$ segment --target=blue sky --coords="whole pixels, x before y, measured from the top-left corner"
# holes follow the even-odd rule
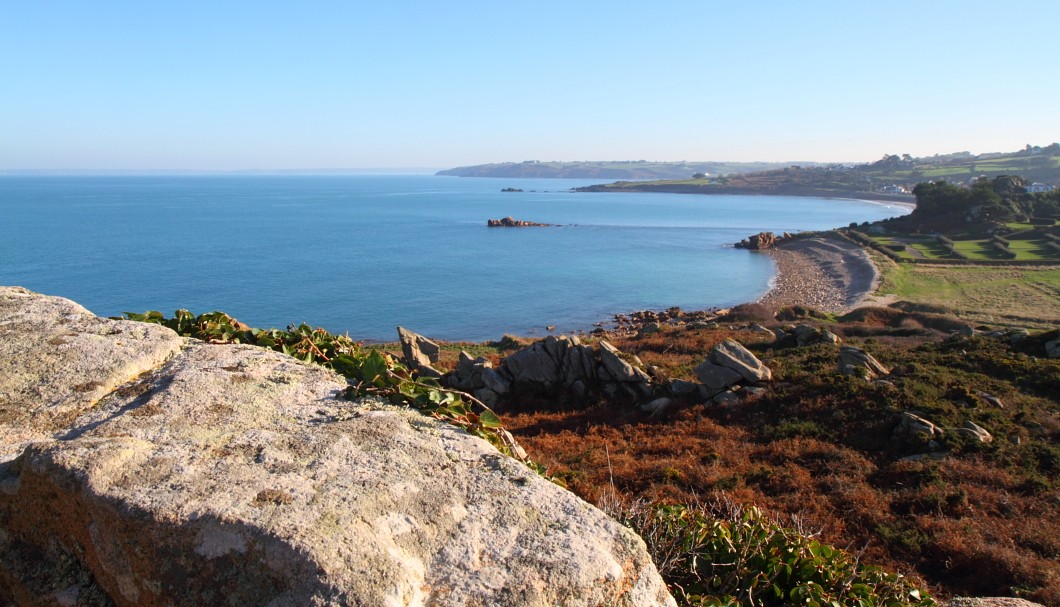
[[[0,169],[290,169],[379,167],[436,167],[520,160],[676,160],[865,161],[890,153],[924,155],[957,151],[1003,151],[1060,140],[1060,7],[1055,0],[871,2],[832,1],[650,2],[314,2],[22,2],[0,1]]]

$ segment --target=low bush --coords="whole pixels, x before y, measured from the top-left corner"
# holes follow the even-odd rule
[[[785,527],[767,518],[756,507],[744,508],[728,506],[722,516],[701,506],[647,504],[642,502],[618,511],[611,506],[612,514],[638,532],[645,541],[659,570],[680,605],[692,607],[754,605],[762,607],[788,605],[835,606],[844,605],[902,607],[933,607],[937,603],[903,576],[859,563],[858,557],[820,542],[801,530]]]

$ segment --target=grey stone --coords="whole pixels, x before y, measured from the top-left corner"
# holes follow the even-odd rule
[[[750,382],[758,382],[771,380],[772,375],[771,370],[767,367],[752,353],[733,339],[727,339],[713,347],[709,360],[714,363],[731,369],[739,373],[745,379]]]
[[[638,331],[638,335],[649,335],[661,332],[663,328],[661,324],[657,322],[654,322],[643,325]]]
[[[551,387],[560,382],[559,367],[557,361],[550,356],[542,343],[538,342],[532,346],[518,351],[505,358],[502,365],[509,373],[515,383],[538,383]]]
[[[488,388],[482,388],[474,391],[473,396],[487,406],[493,408],[499,403],[499,394],[496,392]]]
[[[928,420],[910,412],[903,412],[899,417],[898,425],[896,427],[893,434],[894,438],[901,440],[930,440],[941,438],[945,433],[943,429]]]
[[[467,432],[417,413],[368,399],[353,403],[338,398],[348,383],[340,375],[274,352],[249,346],[216,346],[174,339],[172,345],[188,345],[140,377],[128,377],[89,408],[79,407],[58,433],[46,424],[50,438],[33,443],[0,469],[0,578],[14,596],[34,596],[31,573],[55,570],[60,558],[89,573],[99,591],[120,604],[384,605],[675,606],[639,538],[630,530]],[[124,360],[127,335],[121,322],[122,333],[102,339],[92,324],[60,314],[53,321],[72,334],[68,343],[97,342],[100,361]],[[3,341],[44,329],[16,323],[24,305],[0,307]],[[37,411],[50,396],[27,390],[5,392],[7,406]],[[155,347],[173,338],[146,324]],[[0,351],[0,365],[14,369],[11,350]],[[34,384],[61,381],[41,376]]]
[[[884,366],[870,354],[862,349],[851,346],[842,346],[838,356],[838,371],[844,374],[857,376],[872,380],[881,375],[886,375],[890,374],[890,369]]]
[[[1045,353],[1048,358],[1060,358],[1060,340],[1054,340],[1045,343]]]
[[[510,389],[510,383],[499,374],[498,372],[491,368],[482,368],[480,375],[481,379],[484,386],[499,395],[507,394]]]
[[[953,429],[953,431],[971,436],[979,442],[984,443],[989,443],[993,441],[993,437],[987,430],[975,423],[967,419],[960,428]]]
[[[397,330],[402,349],[405,362],[408,367],[430,377],[441,377],[441,372],[431,366],[437,363],[441,347],[436,343],[423,336],[398,325]]]
[[[0,287],[0,462],[11,460],[30,442],[47,439],[62,431],[75,418],[92,407],[103,397],[179,352],[187,341],[163,326],[131,321],[117,321],[99,318],[78,304],[66,299],[41,295],[19,287]]]
[[[698,379],[713,392],[723,389],[740,381],[742,378],[741,374],[734,370],[713,363],[708,360],[696,367],[694,371]]]
[[[564,383],[569,386],[578,381],[592,381],[596,376],[596,362],[592,348],[579,343],[573,345],[566,353],[561,370]]]
[[[750,328],[753,332],[770,335],[773,335],[773,331],[767,328],[762,325],[757,323],[753,323]]]
[[[669,382],[669,389],[670,393],[676,396],[693,394],[697,390],[697,386],[695,383],[684,380],[676,379]]]
[[[728,406],[736,404],[741,400],[741,396],[730,390],[725,390],[715,395],[712,400],[716,404],[724,406]]]
[[[599,341],[599,355],[601,364],[606,371],[608,376],[619,382],[632,382],[640,380],[632,365],[621,358],[619,350],[605,340]]]
[[[986,403],[992,406],[1003,409],[1004,405],[1002,401],[997,397],[983,391],[979,391],[978,396]]]

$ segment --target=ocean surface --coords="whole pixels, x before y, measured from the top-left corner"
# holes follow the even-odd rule
[[[483,341],[508,333],[544,335],[549,324],[561,331],[586,330],[614,314],[644,309],[725,307],[757,299],[767,291],[776,268],[768,256],[733,248],[731,244],[755,233],[826,229],[905,214],[901,206],[859,201],[789,197],[569,192],[570,188],[600,182],[592,180],[458,178],[431,176],[0,176],[0,283],[73,299],[100,315],[186,308],[198,313],[220,309],[253,326],[280,327],[303,322],[366,340],[394,340],[398,324],[439,339]],[[554,228],[486,228],[486,219],[507,217],[562,225]],[[523,193],[501,193],[507,187],[522,188]]]

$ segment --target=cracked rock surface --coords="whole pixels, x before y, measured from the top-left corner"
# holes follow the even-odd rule
[[[638,536],[596,509],[457,428],[410,411],[367,400],[351,402],[340,399],[345,379],[323,368],[252,346],[217,346],[180,338],[164,327],[96,318],[75,303],[14,288],[0,288],[0,430],[5,457],[0,465],[0,603],[20,605],[488,605],[650,606],[674,604]]]

